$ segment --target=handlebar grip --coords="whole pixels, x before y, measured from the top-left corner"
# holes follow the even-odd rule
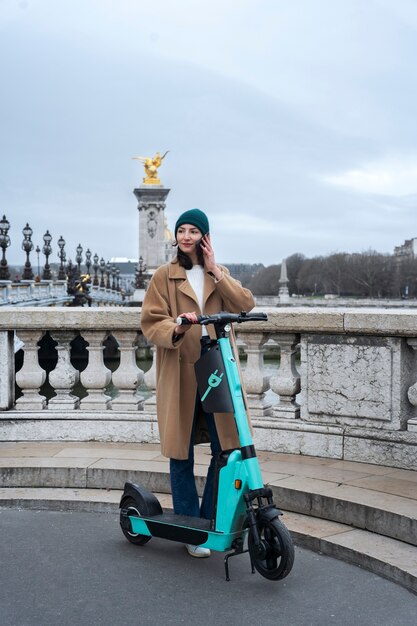
[[[176,323],[178,326],[185,325],[190,325],[193,323],[188,320],[188,319],[184,317],[178,316],[176,319]],[[201,318],[201,316],[197,316],[198,322],[196,323],[199,323]]]

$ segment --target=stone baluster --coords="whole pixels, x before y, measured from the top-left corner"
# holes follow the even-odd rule
[[[272,391],[279,395],[279,403],[273,407],[273,417],[289,419],[300,418],[300,408],[295,399],[296,394],[300,391],[300,377],[296,369],[295,360],[299,338],[299,334],[273,334],[271,337],[278,345],[280,349],[280,366],[278,372],[270,380],[270,384]]]
[[[7,410],[13,407],[15,395],[14,372],[14,335],[13,331],[0,331],[0,410]]]
[[[71,348],[70,343],[74,338],[76,333],[73,331],[54,331],[51,335],[58,345],[56,347],[58,355],[58,360],[55,369],[50,372],[49,377],[49,381],[57,395],[50,400],[47,407],[54,410],[71,410],[79,408],[79,399],[70,393],[72,389],[79,379],[79,372],[71,365],[70,356]]]
[[[119,345],[120,357],[120,364],[117,370],[113,373],[112,378],[113,385],[118,389],[119,394],[116,398],[112,400],[112,409],[118,411],[130,411],[143,410],[143,397],[136,395],[137,387],[143,380],[143,371],[136,365],[136,354],[137,348],[136,341],[137,331],[118,331],[113,334]]]
[[[80,406],[82,410],[91,411],[96,411],[105,410],[111,408],[111,398],[104,393],[105,388],[109,383],[111,379],[111,371],[105,366],[103,356],[104,347],[103,343],[108,334],[102,331],[89,331],[82,332],[83,337],[88,344],[87,349],[89,354],[89,358],[87,368],[81,372],[80,377],[82,385],[86,388],[88,395],[80,401]]]
[[[264,345],[268,339],[268,335],[264,333],[256,333],[248,332],[239,329],[239,335],[244,345],[244,349],[247,356],[247,362],[246,367],[243,373],[243,379],[248,405],[249,412],[252,417],[264,417],[272,414],[272,406],[270,402],[266,400],[265,393],[269,388],[269,376],[264,376]]]
[[[411,404],[415,407],[417,407],[417,382],[409,387],[407,394],[409,400]],[[417,432],[417,418],[410,418],[407,423],[407,430],[413,432]],[[407,344],[415,351],[417,351],[417,338],[407,338]]]
[[[145,400],[144,405],[144,409],[146,412],[156,414],[156,347],[152,345],[151,349],[152,357],[152,365],[150,369],[144,374],[144,381],[147,387],[152,393],[150,397]]]
[[[24,359],[22,368],[16,374],[16,381],[24,395],[17,399],[15,407],[17,410],[32,411],[43,410],[46,406],[46,398],[39,393],[40,388],[46,379],[46,372],[40,367],[38,359],[38,351],[39,349],[38,342],[42,337],[45,331],[33,330],[19,330],[19,337],[24,344]]]

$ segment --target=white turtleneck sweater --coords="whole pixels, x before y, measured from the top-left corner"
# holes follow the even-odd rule
[[[202,266],[198,265],[193,265],[192,269],[186,271],[187,278],[197,298],[201,313],[204,314],[203,307],[204,276],[204,270]],[[208,335],[208,332],[206,326],[202,326],[202,335]]]

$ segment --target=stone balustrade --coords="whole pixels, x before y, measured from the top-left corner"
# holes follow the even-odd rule
[[[45,281],[36,282],[31,280],[16,282],[2,280],[0,283],[0,306],[15,305],[27,307],[34,306],[61,306],[73,301],[73,296],[67,294],[67,280]],[[92,301],[92,306],[115,305],[126,305],[131,298],[130,296],[124,296],[120,292],[108,288],[91,285],[89,293]]]
[[[27,281],[23,280],[19,282],[5,281],[0,281],[0,306],[14,305],[23,306],[32,306],[38,302],[43,305],[61,305],[72,300],[72,296],[67,295],[67,283],[65,280],[61,281],[43,281],[37,282],[29,280]]]
[[[309,309],[288,307],[268,311],[268,323],[255,322],[236,327],[240,349],[246,356],[243,373],[256,444],[259,449],[358,461],[417,470],[417,318],[412,311],[403,310]],[[140,309],[119,307],[79,308],[1,307],[0,312],[0,440],[48,440],[157,441],[155,393],[155,359],[145,374],[136,364],[137,347],[144,344],[140,329]],[[54,366],[48,374],[39,359],[39,342],[46,333],[55,341]],[[79,334],[87,345],[88,361],[83,370],[71,357],[72,342]],[[104,344],[110,334],[117,343],[120,361],[116,369],[104,360]],[[15,371],[15,335],[23,342],[23,366]],[[53,390],[48,399],[42,391],[46,379]],[[265,353],[277,357],[265,367]],[[77,395],[75,389],[80,382],[86,393]]]

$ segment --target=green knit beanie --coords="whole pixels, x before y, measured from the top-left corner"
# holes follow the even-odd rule
[[[208,219],[205,213],[197,208],[195,208],[190,210],[186,211],[180,215],[175,225],[175,237],[176,237],[178,228],[184,224],[190,224],[194,226],[199,229],[203,236],[209,232],[209,224]]]

